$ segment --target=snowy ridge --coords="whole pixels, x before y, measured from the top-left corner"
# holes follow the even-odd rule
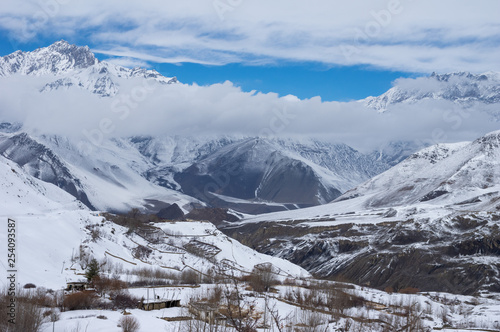
[[[86,207],[72,196],[53,185],[34,178],[28,175],[16,164],[0,156],[0,191],[2,207],[1,215],[6,216],[16,215],[20,210],[26,213],[36,213],[52,211],[57,211],[68,208],[86,210]]]
[[[350,197],[371,196],[364,203],[366,207],[372,206],[377,207],[410,204],[421,202],[429,202],[436,205],[442,205],[455,204],[484,195],[491,194],[497,195],[500,188],[500,174],[498,170],[500,151],[498,143],[499,132],[494,132],[480,138],[473,142],[467,143],[441,144],[424,149],[412,155],[400,164],[353,190],[346,193],[340,200]],[[495,208],[495,199],[491,198],[488,210]]]
[[[382,95],[375,97],[369,97],[361,101],[367,106],[381,112],[387,111],[388,107],[395,104],[406,103],[411,104],[426,99],[447,100],[464,105],[469,105],[474,102],[488,104],[492,104],[500,102],[500,75],[496,72],[489,72],[481,74],[473,74],[466,72],[443,74],[441,75],[433,73],[430,77],[418,78],[412,81],[408,80],[402,83],[398,83],[392,88]]]

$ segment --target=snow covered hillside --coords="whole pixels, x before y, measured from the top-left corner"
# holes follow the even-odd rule
[[[1,214],[3,219],[12,218],[17,222],[18,258],[19,282],[23,285],[27,283],[58,289],[65,286],[67,281],[80,278],[84,268],[74,257],[85,255],[123,265],[128,269],[144,267],[160,268],[180,272],[191,268],[204,272],[224,264],[235,267],[242,271],[250,271],[254,265],[270,262],[286,276],[309,275],[304,270],[286,261],[257,253],[222,234],[211,223],[199,222],[159,223],[145,225],[143,229],[130,233],[127,228],[111,222],[89,210],[73,197],[57,187],[33,178],[12,162],[0,157],[1,176],[0,180],[2,208]],[[197,249],[203,251],[210,249],[206,256],[192,253]],[[1,243],[6,243],[6,232],[0,232]],[[137,248],[145,249],[145,254],[138,255]]]
[[[2,218],[11,218],[17,222],[17,281],[20,288],[29,283],[38,286],[35,294],[58,295],[68,282],[83,280],[85,269],[91,257],[98,258],[102,275],[116,277],[130,284],[144,282],[139,271],[159,271],[171,274],[181,274],[186,271],[195,271],[197,275],[209,275],[215,270],[239,274],[248,273],[256,266],[271,263],[276,277],[272,292],[260,293],[246,289],[245,284],[237,285],[244,309],[255,308],[255,324],[277,328],[281,324],[293,327],[313,326],[339,331],[349,328],[382,332],[387,327],[400,328],[410,323],[421,328],[451,326],[459,328],[475,328],[479,331],[498,328],[498,299],[491,295],[471,297],[441,293],[403,294],[391,294],[373,289],[340,283],[325,283],[314,280],[305,270],[287,261],[258,253],[223,234],[211,224],[202,222],[148,222],[133,228],[118,225],[89,210],[73,197],[54,185],[43,182],[31,176],[15,163],[0,156],[0,178],[2,209]],[[156,296],[165,299],[180,299],[182,307],[148,311],[131,308],[124,310],[99,309],[66,311],[59,314],[55,323],[44,318],[41,331],[87,329],[94,331],[120,331],[119,323],[123,317],[134,317],[140,324],[140,331],[184,329],[189,324],[205,324],[187,305],[217,294],[217,289],[232,289],[233,285],[222,285],[218,283],[198,286],[178,285],[151,288],[139,286],[126,290],[138,298]],[[6,232],[0,232],[0,243],[6,243]],[[410,313],[419,319],[411,321],[403,318]],[[312,226],[291,221],[304,229]],[[295,252],[303,249],[303,242],[296,245]],[[0,279],[6,280],[4,265]],[[315,237],[314,241],[321,245],[323,240]],[[361,216],[351,215],[354,221]],[[314,259],[314,251],[307,255]],[[102,301],[111,301],[104,296]],[[268,228],[269,235],[274,229]],[[327,219],[325,223],[335,222]]]

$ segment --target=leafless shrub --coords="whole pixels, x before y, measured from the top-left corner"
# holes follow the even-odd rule
[[[123,291],[113,295],[112,300],[114,310],[115,309],[123,309],[136,308],[139,302],[139,298],[137,298],[133,296],[127,291]]]
[[[30,293],[19,290],[15,302],[12,302],[7,290],[5,288],[0,294],[0,306],[7,309],[11,307],[12,303],[15,305],[15,325],[8,321],[13,318],[7,314],[8,312],[4,311],[0,317],[0,330],[3,331],[22,332],[29,331],[36,332],[40,331],[43,321],[43,310],[40,305],[37,304],[38,300]]]
[[[85,228],[89,231],[91,238],[92,241],[95,242],[101,238],[101,231],[99,227],[101,225],[97,224],[93,224],[95,225],[87,225]]]
[[[183,271],[181,275],[181,282],[185,284],[193,284],[191,285],[199,284],[200,280],[200,275],[195,271],[191,269],[187,269]]]
[[[81,269],[84,270],[86,270],[88,265],[92,258],[92,257],[89,252],[88,254],[88,250],[84,245],[80,245],[79,248],[79,256],[78,256]]]
[[[292,286],[296,286],[297,284],[297,280],[295,279],[290,278],[286,278],[283,282],[283,285]]]
[[[104,294],[111,293],[119,292],[127,287],[126,283],[122,281],[117,278],[108,278],[104,276],[96,276],[93,280],[94,287],[97,293],[98,293],[102,296],[106,296]]]
[[[222,293],[219,312],[231,327],[232,327],[239,332],[252,332],[256,331],[257,322],[261,319],[261,313],[257,310],[256,303],[244,298],[244,297],[240,291],[240,280],[233,274],[227,278],[230,283],[225,283],[222,287]]]
[[[128,315],[120,318],[119,322],[119,326],[120,326],[123,332],[135,332],[139,331],[140,326],[139,322],[135,317]]]
[[[328,321],[324,315],[315,311],[305,310],[301,310],[299,317],[299,324],[296,324],[299,326],[299,330],[305,332],[315,332],[326,331],[327,327],[322,326],[328,323]]]
[[[417,294],[420,290],[418,288],[412,287],[407,287],[402,289],[401,290],[400,288],[399,293],[404,294]]]
[[[154,268],[142,267],[143,268],[133,269],[126,271],[126,274],[131,275],[136,275],[140,279],[128,284],[130,286],[138,287],[147,286],[157,286],[177,284],[181,283],[182,276],[180,272],[158,268]]]
[[[290,313],[286,316],[282,316],[277,308],[277,306],[275,302],[271,307],[270,302],[266,301],[266,309],[269,314],[274,325],[278,331],[279,332],[285,332],[292,331],[293,329],[293,325],[291,321],[291,317],[292,313]]]
[[[133,249],[132,252],[134,257],[141,260],[147,259],[152,252],[152,248],[151,250],[150,248],[140,245],[139,246]]]
[[[422,317],[423,313],[421,309],[420,303],[416,301],[411,301],[406,310],[406,324],[404,327],[407,331],[416,332],[424,332],[425,328],[422,321]]]
[[[64,299],[63,307],[67,310],[75,310],[90,309],[95,308],[96,304],[98,303],[97,298],[94,292],[88,291],[84,291],[80,292],[77,292],[67,295]]]

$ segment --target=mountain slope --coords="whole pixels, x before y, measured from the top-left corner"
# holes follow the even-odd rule
[[[182,173],[174,177],[186,191],[193,194],[197,191],[204,193],[211,191],[223,195],[247,200],[258,199],[283,203],[316,204],[331,200],[341,193],[337,191],[330,191],[319,183],[319,177],[310,166],[285,154],[266,140],[256,138],[242,141],[225,147],[213,154],[189,167]],[[298,186],[302,188],[302,192],[298,192]]]
[[[153,182],[167,187],[176,189],[216,206],[229,207],[248,213],[255,213],[300,206],[323,204],[337,197],[346,190],[386,168],[385,164],[377,162],[345,145],[320,142],[315,140],[271,139],[221,136],[204,139],[172,137],[168,139],[144,138],[136,138],[132,140],[142,154],[158,166],[148,170],[146,176]]]
[[[10,161],[2,156],[0,156],[0,165],[1,169],[0,176],[0,200],[2,203],[2,210],[0,214],[5,217],[16,215],[21,211],[26,214],[31,213],[33,214],[58,211],[62,209],[79,209],[86,210],[85,206],[71,195],[53,185],[34,178],[28,174],[14,162]]]
[[[34,140],[25,133],[14,135],[0,135],[0,154],[5,157],[15,162],[26,170],[31,175],[43,181],[56,185],[75,197],[90,208],[94,208],[90,202],[85,192],[79,179],[74,176],[62,160],[50,149]]]
[[[349,199],[351,197],[360,197],[364,207],[378,207],[404,205],[420,202],[427,202],[437,205],[457,204],[470,200],[477,200],[486,204],[488,209],[495,208],[495,199],[500,189],[500,174],[498,166],[500,154],[500,132],[494,132],[469,143],[441,144],[424,149],[410,156],[403,162],[384,173],[377,176],[358,187],[345,193],[339,200]]]
[[[241,212],[254,213],[291,209],[329,202],[346,190],[377,173],[386,166],[342,144],[330,144],[313,141],[273,140],[223,136],[216,136],[208,138],[184,137],[144,138],[136,137],[103,141],[100,146],[94,146],[92,155],[84,155],[77,141],[53,135],[32,136],[20,131],[6,132],[0,135],[0,154],[18,163],[32,175],[45,181],[55,184],[78,198],[90,208],[112,211],[126,211],[133,207],[145,207],[156,213],[166,205],[177,203],[187,211],[191,209],[190,205],[201,200],[214,206],[233,208]]]

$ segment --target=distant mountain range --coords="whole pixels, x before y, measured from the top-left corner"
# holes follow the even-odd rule
[[[332,144],[316,140],[270,139],[221,135],[209,137],[126,137],[122,139],[106,141],[102,146],[96,147],[90,156],[84,156],[76,141],[47,133],[40,135],[23,132],[22,124],[3,123],[0,138],[0,153],[24,167],[31,175],[57,185],[73,195],[92,209],[119,211],[139,206],[155,211],[167,204],[177,203],[187,211],[195,204],[207,203],[215,206],[228,207],[244,212],[256,213],[298,208],[329,202],[357,184],[387,169],[388,165],[343,144]],[[43,78],[39,93],[47,93],[54,90],[81,89],[103,97],[112,98],[120,92],[120,85],[132,79],[153,80],[162,84],[175,84],[178,79],[165,77],[152,70],[125,68],[97,60],[88,47],[79,47],[60,41],[48,47],[29,52],[16,52],[0,59],[0,79],[7,80],[18,75]]]
[[[377,174],[387,166],[342,144],[332,145],[313,140],[300,142],[254,138],[218,137],[168,137],[164,138],[138,137],[111,140],[101,147],[96,147],[92,155],[82,155],[76,143],[69,139],[51,135],[33,137],[23,132],[2,132],[0,136],[0,154],[22,166],[29,174],[47,182],[55,184],[80,200],[89,207],[100,210],[123,211],[139,206],[155,212],[166,205],[176,203],[188,211],[196,204],[207,203],[214,206],[232,208],[241,212],[256,213],[284,210],[321,204],[331,201],[356,184]]]

